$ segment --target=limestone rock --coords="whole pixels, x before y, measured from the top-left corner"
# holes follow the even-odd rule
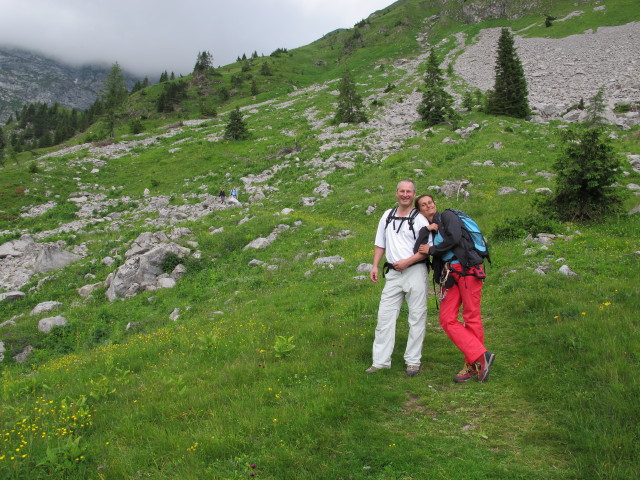
[[[0,303],[4,301],[11,302],[22,299],[25,297],[25,293],[24,293],[20,291],[9,291],[11,292],[0,293]]]
[[[560,273],[566,276],[575,277],[579,276],[577,273],[572,270],[567,264],[563,265],[559,268],[559,273]]]
[[[41,319],[38,324],[38,329],[39,331],[47,334],[51,332],[52,329],[56,326],[64,326],[68,323],[67,319],[61,316],[57,316],[53,317],[49,317]]]
[[[333,264],[337,263],[338,264],[343,264],[345,260],[344,259],[343,257],[339,256],[330,256],[328,257],[323,257],[319,258],[314,261],[314,265]]]
[[[31,316],[33,316],[52,311],[58,309],[63,305],[61,302],[53,301],[48,301],[37,304],[30,313]]]
[[[34,349],[35,348],[30,345],[28,345],[19,353],[13,357],[16,363],[24,363],[28,358]]]

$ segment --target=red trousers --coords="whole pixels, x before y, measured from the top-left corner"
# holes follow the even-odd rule
[[[484,334],[480,309],[482,293],[483,281],[475,276],[471,275],[462,276],[457,273],[462,271],[462,265],[454,264],[449,267],[453,270],[450,275],[454,276],[457,283],[448,289],[445,297],[440,306],[439,320],[442,328],[454,344],[458,347],[465,357],[465,362],[471,364],[487,351],[484,345]],[[462,304],[462,322],[458,321],[459,310]]]

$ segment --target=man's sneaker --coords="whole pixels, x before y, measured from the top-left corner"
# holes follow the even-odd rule
[[[453,378],[454,382],[458,383],[462,383],[467,381],[478,376],[478,371],[475,364],[470,364],[465,362],[463,369]]]
[[[408,365],[406,369],[406,373],[409,377],[413,377],[419,374],[420,368],[420,366],[418,365]]]
[[[382,368],[376,367],[373,365],[369,367],[369,368],[365,370],[365,373],[370,374],[376,373],[378,371],[384,369]]]
[[[487,351],[475,362],[476,368],[477,366],[478,376],[477,380],[480,382],[486,381],[490,372],[491,366],[495,358],[495,354],[493,354]]]

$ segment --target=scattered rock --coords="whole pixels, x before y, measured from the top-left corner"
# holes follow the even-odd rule
[[[4,293],[0,293],[0,303],[5,301],[10,302],[11,302],[23,299],[25,297],[25,293],[24,293],[20,291],[11,291]]]
[[[38,330],[46,334],[50,333],[52,329],[56,326],[66,326],[68,322],[67,319],[61,316],[56,316],[54,317],[48,317],[40,320],[38,324]]]
[[[359,273],[367,273],[372,271],[373,265],[369,263],[360,263],[356,269],[356,271]]]
[[[560,273],[566,276],[576,277],[579,276],[577,273],[572,270],[567,264],[563,265],[559,268],[559,273]]]
[[[34,347],[30,345],[28,345],[19,353],[13,357],[14,361],[17,363],[24,363],[28,358],[33,351]]]
[[[38,304],[31,310],[30,316],[33,316],[52,311],[58,309],[63,305],[61,302],[53,301],[47,301]]]
[[[85,285],[85,286],[78,288],[77,292],[78,292],[79,296],[83,297],[84,298],[88,297],[93,291],[104,286],[104,282],[97,282],[97,283]]]
[[[330,256],[328,257],[323,257],[319,258],[314,261],[314,265],[334,264],[335,263],[339,264],[343,264],[345,260],[340,256]]]

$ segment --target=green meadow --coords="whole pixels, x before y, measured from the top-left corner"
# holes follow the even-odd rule
[[[320,135],[334,115],[336,80],[349,67],[364,98],[380,93],[380,105],[366,105],[370,119],[403,102],[421,83],[420,72],[412,79],[396,60],[421,54],[415,39],[423,18],[439,12],[427,2],[400,1],[371,17],[369,25],[331,33],[314,43],[278,57],[259,57],[252,66],[261,92],[254,97],[241,89],[224,102],[215,100],[218,116],[198,125],[184,124],[167,136],[115,159],[81,150],[61,156],[41,157],[62,147],[23,153],[0,168],[0,243],[55,230],[41,241],[87,246],[87,256],[39,283],[45,275],[36,275],[22,289],[25,299],[0,305],[0,323],[17,316],[15,326],[0,327],[5,356],[0,365],[0,479],[369,479],[388,480],[431,479],[629,479],[638,477],[640,397],[639,367],[640,335],[639,214],[626,214],[640,203],[626,186],[640,182],[625,156],[640,153],[640,128],[623,131],[610,127],[614,151],[624,160],[624,213],[589,223],[549,222],[558,238],[544,249],[524,234],[514,239],[502,239],[492,233],[534,212],[535,189],[555,187],[551,166],[561,153],[560,124],[491,117],[475,110],[462,114],[461,126],[479,125],[466,139],[444,125],[427,132],[418,122],[412,126],[415,135],[393,150],[381,151],[372,124],[333,127],[353,140],[324,150]],[[431,186],[468,179],[469,198],[436,196],[439,208],[459,208],[472,215],[488,238],[492,257],[484,287],[483,310],[487,346],[497,356],[488,382],[457,385],[451,381],[463,364],[462,356],[439,327],[437,305],[431,288],[421,374],[408,378],[401,358],[407,338],[406,307],[399,318],[392,369],[364,375],[369,364],[381,285],[358,277],[357,266],[372,262],[374,230],[384,210],[393,206],[397,181],[409,177],[416,181],[419,193],[433,193]],[[185,260],[186,273],[176,286],[109,302],[103,286],[84,299],[76,289],[104,279],[124,262],[124,254],[141,232],[162,230],[168,233],[177,225],[194,233],[177,241],[202,254]],[[152,105],[162,89],[158,84],[129,97],[114,142],[126,142],[167,134],[166,125],[199,118],[200,101],[195,86],[175,114],[157,114]],[[159,212],[142,212],[146,196],[166,196],[171,206],[196,204],[199,194],[240,187],[241,208],[222,209],[195,220],[154,228]],[[67,200],[81,190],[103,193],[113,204],[93,217],[121,212],[121,226],[113,231],[100,222],[74,233],[58,227],[77,219],[78,205]],[[639,19],[633,1],[608,1],[605,19],[593,13],[562,23],[563,36],[601,25],[616,25]],[[543,27],[527,34],[549,34],[542,14],[515,20],[467,26],[445,17],[429,32],[432,45],[459,31],[473,32],[497,24],[521,28],[539,21]],[[40,317],[28,314],[38,303],[52,300],[64,303],[58,313],[70,322],[46,335],[36,329]],[[252,138],[241,142],[221,139],[229,110],[241,106]],[[249,203],[241,178],[268,172],[266,199]],[[289,225],[267,249],[244,249],[254,239],[267,236],[280,224]],[[339,155],[354,167],[323,172],[313,165]],[[37,218],[22,218],[21,211],[54,199],[58,205]],[[145,111],[144,133],[133,137],[124,118]],[[64,146],[79,145],[103,136],[99,123]],[[548,2],[557,18],[574,10],[573,2]],[[241,63],[220,67],[221,83],[240,71]],[[25,364],[12,360],[28,344],[35,348]],[[274,75],[264,79],[256,73],[263,61],[269,61]],[[325,199],[312,192],[323,179],[332,189]],[[316,265],[317,257],[342,256],[344,263]],[[579,275],[571,278],[558,272],[564,263]],[[91,158],[104,158],[104,165],[92,173]],[[301,197],[319,197],[313,206],[302,206]],[[516,188],[516,193],[497,195],[504,186]],[[111,267],[100,261],[109,255],[117,260]],[[255,258],[273,267],[249,266]],[[437,49],[443,56],[455,42]],[[548,267],[545,276],[534,272],[540,266]],[[495,167],[471,165],[491,160]],[[310,121],[310,111],[323,127]],[[178,307],[178,320],[168,317]],[[397,87],[381,94],[390,82]],[[449,136],[459,143],[442,143]]]

